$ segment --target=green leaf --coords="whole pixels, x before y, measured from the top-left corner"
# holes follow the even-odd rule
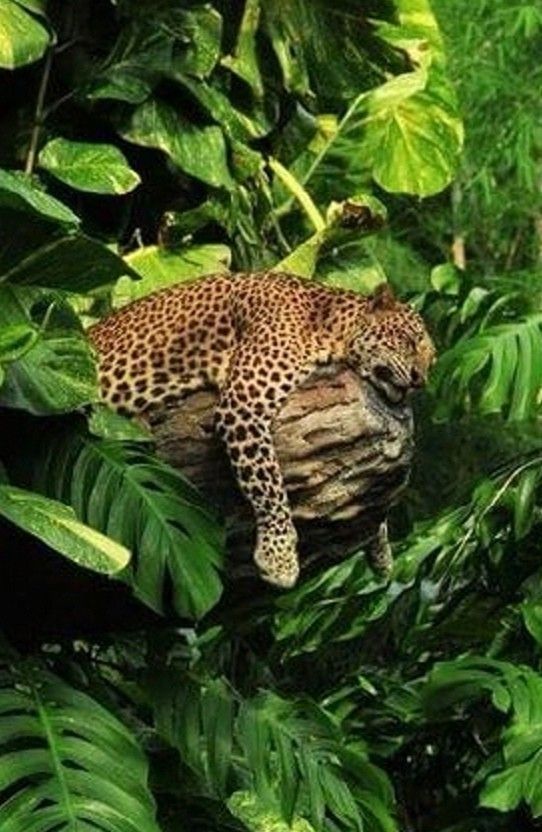
[[[178,4],[164,3],[138,16],[136,25],[128,26],[121,34],[114,51],[114,61],[90,81],[86,94],[89,99],[114,99],[135,104],[141,103],[149,97],[153,89],[164,76],[176,79],[181,76],[195,81],[209,77],[219,60],[222,35],[222,18],[219,12],[209,4],[198,4],[188,8],[180,8]]]
[[[118,441],[139,442],[153,442],[153,437],[149,430],[135,419],[129,419],[101,404],[95,404],[87,420],[89,431],[96,437]]]
[[[513,493],[509,495],[513,498],[513,506],[514,514],[513,523],[514,535],[517,541],[526,536],[531,529],[535,520],[534,515],[538,485],[540,480],[540,472],[534,467],[523,472]]]
[[[131,270],[141,275],[141,280],[134,281],[127,277],[121,277],[115,285],[112,298],[113,305],[117,308],[160,289],[208,274],[228,271],[231,254],[227,246],[216,244],[193,246],[184,252],[168,251],[155,246],[141,248],[128,255],[125,259]]]
[[[36,306],[40,304],[45,307],[44,314],[39,326],[39,333],[30,349],[5,366],[6,378],[0,393],[0,403],[8,407],[25,409],[36,414],[45,414],[66,412],[98,399],[97,373],[90,348],[75,315],[63,303],[61,298],[38,290],[22,290],[4,285],[0,290],[0,330],[4,327],[28,327],[33,325],[31,314]]]
[[[493,706],[502,713],[510,715],[510,721],[501,734],[502,752],[494,758],[485,775],[480,797],[480,805],[506,812],[513,810],[523,801],[528,802],[534,817],[542,816],[542,789],[540,777],[540,768],[542,764],[542,677],[530,668],[508,662],[473,656],[465,656],[437,664],[427,679],[422,695],[425,707],[433,717],[449,713],[452,708],[459,708],[464,717],[465,706],[490,695]]]
[[[283,259],[273,267],[272,271],[281,272],[288,272],[309,278],[313,276],[316,269],[316,265],[319,253],[322,245],[326,239],[328,232],[326,228],[324,231],[317,232],[303,242]]]
[[[256,46],[256,36],[258,29],[260,14],[260,0],[245,0],[243,16],[238,34],[236,46],[232,55],[225,56],[221,63],[249,84],[256,98],[263,98],[263,85],[259,67]]]
[[[458,270],[450,263],[444,263],[435,267],[431,270],[430,281],[433,288],[442,294],[449,295],[457,295],[460,287],[460,280]]]
[[[397,832],[392,815],[392,790],[385,774],[368,762],[364,754],[349,748],[338,724],[323,708],[307,700],[284,698],[265,690],[250,699],[243,699],[225,680],[182,670],[174,666],[152,675],[148,683],[148,694],[153,706],[158,734],[178,750],[184,766],[197,778],[197,787],[206,797],[224,799],[226,787],[238,793],[227,802],[231,812],[250,829],[259,832],[311,832],[337,828],[349,832],[360,832],[365,828],[379,832]],[[194,792],[194,786],[188,781],[186,789],[188,795]]]
[[[0,485],[0,513],[9,520],[26,531],[44,541],[48,545],[82,567],[104,574],[113,575],[126,567],[130,560],[129,550],[78,520],[73,510],[61,503],[38,494],[8,485]]]
[[[228,139],[235,139],[241,142],[247,142],[253,139],[261,138],[270,133],[274,124],[265,107],[259,102],[255,101],[254,106],[247,111],[232,106],[231,96],[229,97],[217,87],[205,81],[198,81],[189,75],[175,74],[175,80],[182,84],[212,119],[219,123]]]
[[[526,628],[539,645],[542,646],[542,604],[537,600],[535,601],[525,601],[520,608]]]
[[[38,333],[35,327],[28,323],[20,323],[18,324],[6,325],[0,332],[0,363],[5,363],[19,359],[33,346],[38,337]]]
[[[241,704],[237,724],[238,737],[252,776],[251,789],[263,804],[279,812],[283,819],[290,824],[299,804],[308,803],[305,812],[315,829],[322,829],[326,811],[347,829],[362,832],[364,800],[356,800],[354,790],[347,780],[340,755],[341,735],[338,727],[324,710],[310,703],[290,702],[270,692],[264,692]]]
[[[169,16],[170,29],[184,45],[182,53],[177,59],[176,64],[180,71],[199,78],[204,78],[210,75],[219,60],[222,35],[222,17],[218,11],[209,5],[204,5],[191,9],[175,9],[175,17]]]
[[[135,110],[128,125],[122,132],[124,138],[138,145],[160,149],[168,155],[174,164],[186,173],[214,187],[233,188],[233,181],[228,167],[225,140],[221,129],[216,126],[198,127],[169,105],[155,99],[144,103]]]
[[[223,532],[217,517],[208,509],[197,491],[176,471],[136,445],[125,442],[98,440],[81,433],[64,431],[61,435],[48,437],[35,452],[36,462],[32,487],[71,505],[80,519],[127,547],[134,553],[129,570],[123,577],[130,583],[139,598],[158,612],[164,611],[163,597],[166,590],[172,593],[174,608],[179,615],[199,619],[218,601],[222,589],[219,574],[223,552]]]
[[[19,5],[37,15],[44,17],[46,16],[46,10],[47,0],[15,0]]]
[[[101,243],[81,234],[59,237],[44,245],[26,252],[10,269],[0,276],[0,284],[8,279],[11,284],[36,285],[53,289],[60,289],[73,293],[89,292],[100,287],[112,284],[123,275],[138,276],[126,261]]]
[[[509,769],[501,772],[489,778],[480,795],[480,805],[488,808],[492,808],[502,812],[507,812],[516,808],[520,803],[524,795],[524,786],[522,774],[516,769]]]
[[[431,380],[431,387],[438,399],[435,416],[438,420],[457,411],[477,411],[483,414],[502,413],[511,421],[522,421],[536,414],[539,407],[539,396],[542,385],[542,364],[535,359],[542,351],[542,316],[537,314],[509,323],[489,326],[476,335],[459,341],[439,359]]]
[[[152,702],[157,731],[169,744],[178,749],[185,764],[198,778],[205,793],[219,799],[224,799],[232,774],[232,755],[234,740],[234,716],[236,708],[233,692],[225,680],[205,677],[201,684],[177,669],[168,668],[149,679],[149,693]]]
[[[394,78],[372,92],[365,101],[365,133],[362,150],[369,158],[373,177],[380,186],[391,192],[408,193],[424,197],[436,194],[450,184],[455,172],[463,140],[462,124],[456,112],[453,93],[442,77],[438,80],[421,70]]]
[[[155,820],[155,805],[148,786],[148,766],[140,747],[125,726],[104,708],[85,694],[70,687],[33,661],[8,668],[3,667],[0,676],[0,788],[3,799],[0,805],[0,828],[6,832],[52,832],[59,829],[81,832],[161,832]]]
[[[132,104],[140,104],[150,96],[154,85],[148,76],[150,73],[142,73],[140,67],[127,64],[119,63],[110,68],[108,72],[93,79],[86,91],[86,97],[91,100],[111,99],[126,102]]]
[[[293,818],[291,824],[284,821],[279,814],[263,804],[254,793],[246,791],[237,791],[232,794],[227,802],[227,806],[232,815],[242,822],[250,832],[315,832],[314,828],[304,818]]]
[[[295,12],[299,10],[289,4],[273,3],[266,3],[264,21],[264,26],[268,34],[276,56],[281,68],[285,87],[288,91],[298,95],[305,100],[310,93],[310,83],[308,73],[306,56],[300,48],[299,32],[303,27],[299,28],[299,20]]]
[[[103,194],[125,194],[133,190],[140,182],[139,176],[129,166],[122,152],[113,145],[99,144],[69,141],[62,138],[56,138],[49,142],[42,150],[39,156],[39,165],[61,181],[79,190]]]
[[[34,179],[19,171],[0,170],[0,205],[33,214],[37,214],[46,219],[63,225],[70,229],[75,229],[80,223],[79,218],[64,204],[45,193],[36,186]]]
[[[50,42],[50,36],[46,29],[32,15],[27,13],[21,5],[13,0],[2,0],[0,7],[0,68],[9,70],[32,63],[42,57]]]

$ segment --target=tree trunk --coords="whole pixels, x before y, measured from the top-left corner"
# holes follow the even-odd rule
[[[301,387],[290,396],[275,422],[274,439],[300,538],[300,551],[303,568],[316,560],[345,557],[374,537],[390,506],[406,484],[412,455],[412,415],[408,404],[391,405],[350,369],[334,365],[318,371]],[[238,576],[255,574],[250,557],[254,542],[254,526],[251,510],[236,486],[223,448],[213,432],[213,415],[217,397],[213,391],[190,394],[179,407],[158,413],[151,425],[160,455],[171,464],[182,470],[210,501],[221,509],[227,521],[227,546],[232,574]]]

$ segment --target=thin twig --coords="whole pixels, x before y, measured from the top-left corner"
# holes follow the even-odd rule
[[[71,90],[49,105],[43,110],[42,117],[42,122],[46,120],[50,115],[53,112],[65,103],[76,95],[77,91],[75,90]]]
[[[38,92],[34,117],[34,125],[32,131],[30,143],[25,166],[25,173],[30,175],[33,171],[36,159],[40,133],[43,121],[43,113],[45,97],[51,69],[54,51],[51,47],[47,53],[44,64],[43,72]]]
[[[511,268],[524,232],[524,229],[520,227],[515,234],[512,240],[512,242],[506,259],[505,266],[506,271]]]

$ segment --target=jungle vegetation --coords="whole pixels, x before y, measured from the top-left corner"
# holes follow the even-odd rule
[[[111,594],[131,591],[141,607],[141,627],[92,636],[42,637],[36,621],[31,645],[11,639],[5,614],[0,651],[0,831],[6,832],[497,832],[537,829],[542,823],[542,434],[540,428],[542,357],[542,10],[536,0],[407,0],[76,0],[0,0],[0,502],[3,581],[31,547],[56,575],[66,562],[113,578]],[[147,434],[99,405],[95,362],[83,328],[109,310],[168,284],[221,269],[256,269],[278,265],[331,284],[367,291],[385,279],[424,314],[440,351],[429,389],[416,399],[417,451],[412,481],[391,523],[395,565],[391,581],[376,580],[359,553],[278,594],[264,588],[253,604],[237,603],[225,576],[222,521],[183,478],[156,457]],[[358,223],[341,223],[345,204],[358,209]]]

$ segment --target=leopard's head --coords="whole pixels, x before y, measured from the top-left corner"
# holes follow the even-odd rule
[[[359,328],[354,337],[350,350],[355,366],[362,377],[366,378],[393,403],[401,402],[410,390],[421,387],[425,384],[429,370],[435,359],[435,349],[421,316],[408,305],[397,300],[388,284],[381,284],[365,301]]]

